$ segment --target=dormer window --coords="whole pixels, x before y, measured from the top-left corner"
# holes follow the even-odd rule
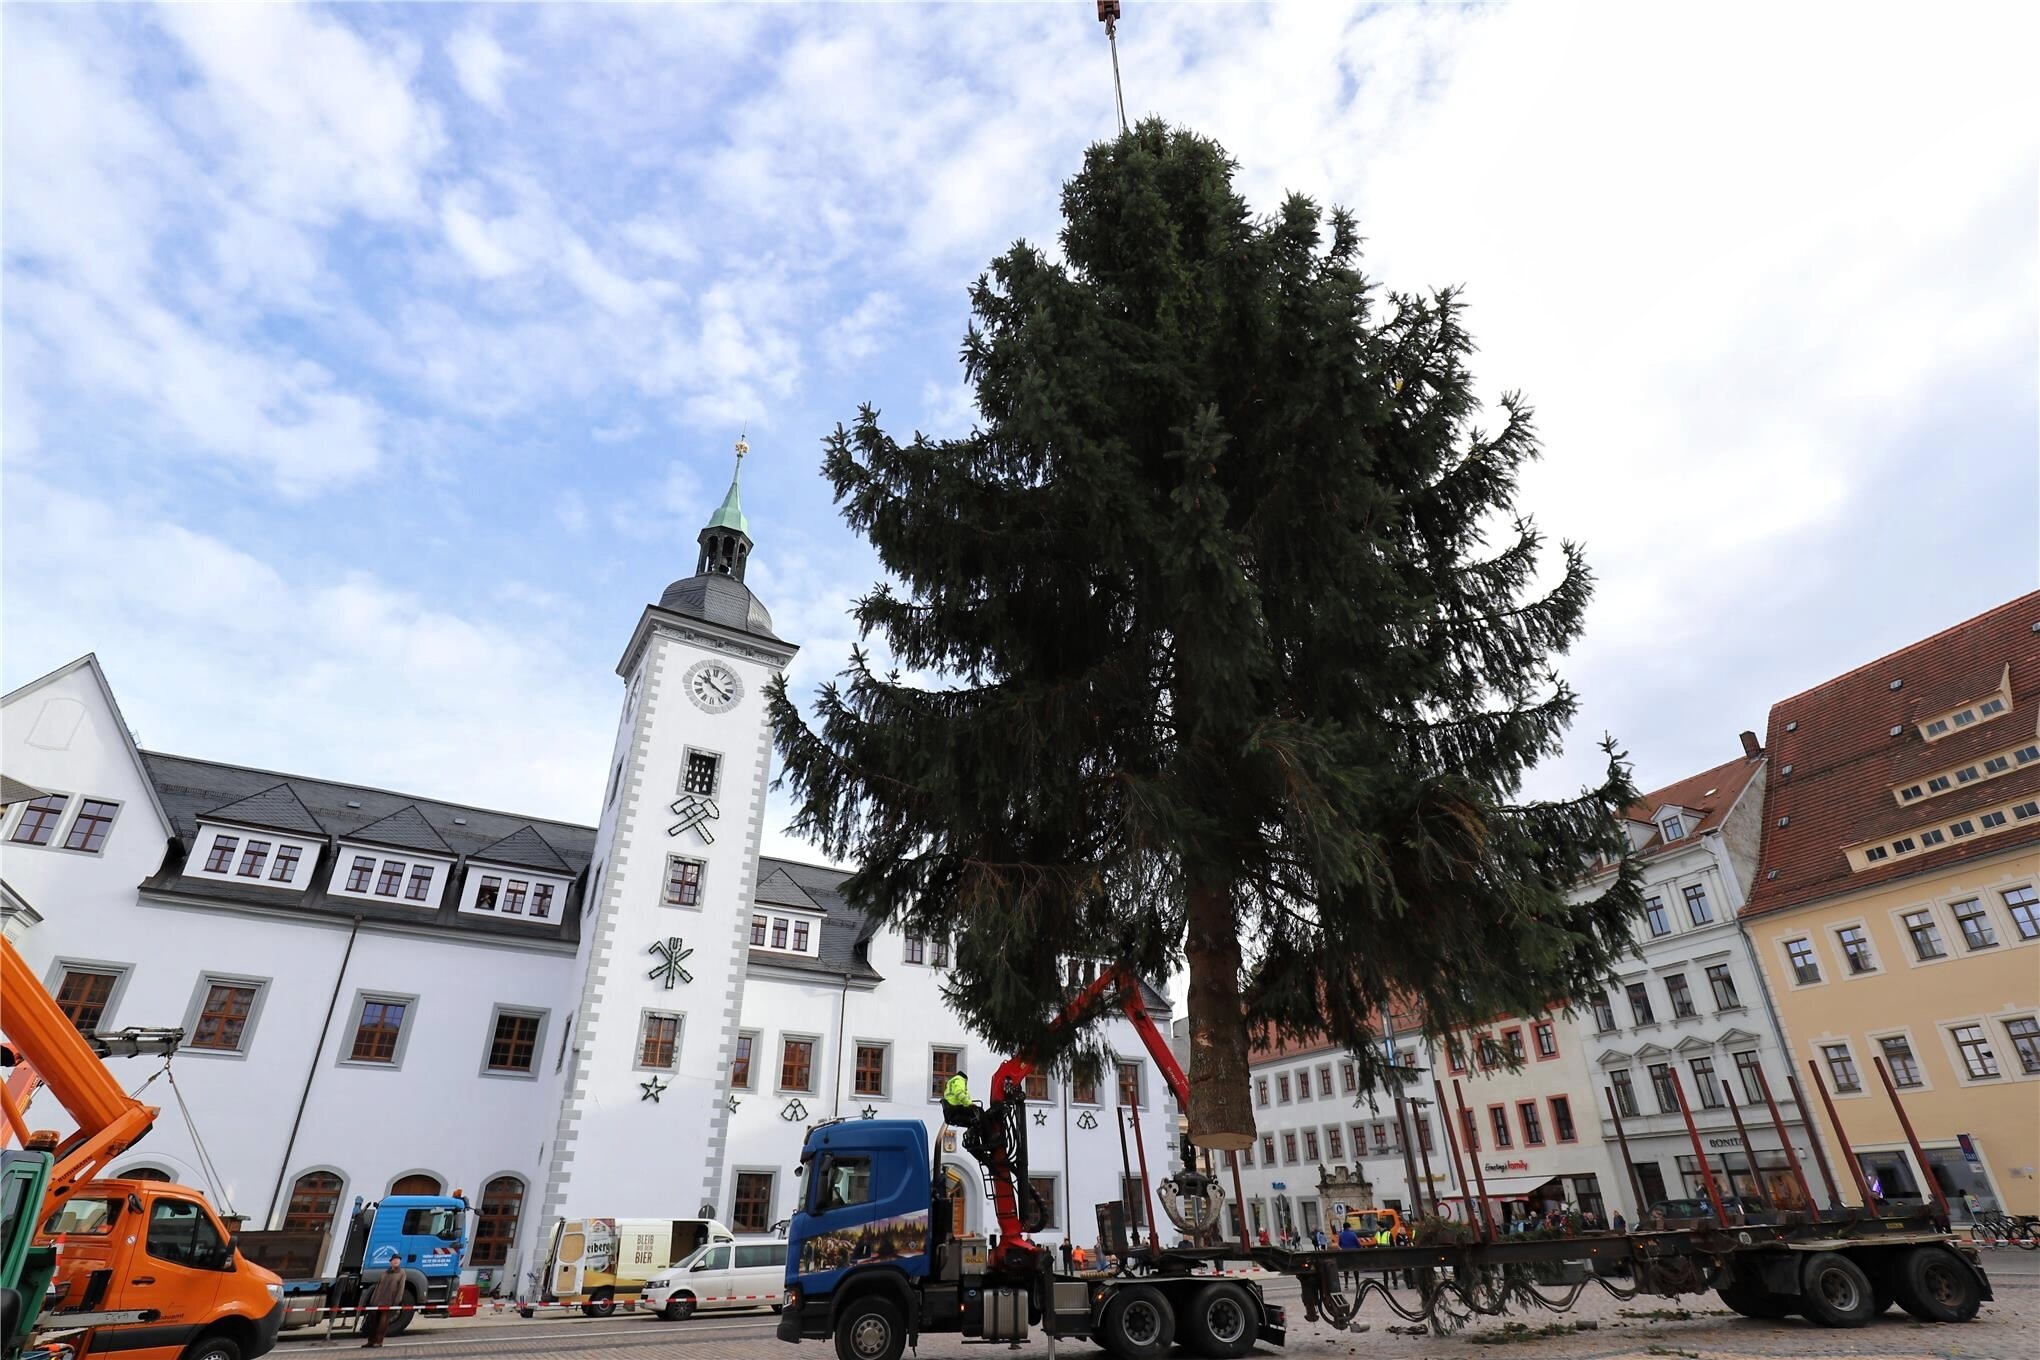
[[[1930,739],[1946,734],[1949,730],[1949,724],[1947,720],[1936,720],[1927,724],[1925,731],[1926,737]]]
[[[772,911],[761,911],[753,915],[750,937],[751,946],[755,949],[817,957],[821,922],[804,916],[783,914]]]
[[[193,851],[183,872],[189,876],[230,881],[245,885],[301,890],[300,871],[308,849],[303,843],[281,839],[273,833],[258,834],[238,829],[216,829],[201,823]]]
[[[1683,838],[1686,833],[1684,821],[1681,815],[1675,813],[1667,816],[1660,822],[1661,833],[1665,841],[1673,841]]]
[[[2005,701],[2001,698],[1992,698],[1979,706],[1978,712],[1980,717],[1991,717],[2006,710]]]
[[[1912,801],[1924,796],[1923,786],[1915,784],[1904,788],[1901,792],[1901,798],[1905,801]]]
[[[1930,779],[1927,786],[1929,790],[1937,793],[1945,791],[1952,786],[1950,778],[1946,776],[1937,776]]]
[[[1965,727],[1972,724],[1978,719],[1974,710],[1965,709],[1953,715],[1953,725],[1958,728]]]

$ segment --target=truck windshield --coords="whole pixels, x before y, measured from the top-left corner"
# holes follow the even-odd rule
[[[430,1236],[448,1240],[457,1239],[461,1233],[461,1214],[458,1209],[447,1207],[432,1208],[414,1208],[406,1211],[402,1226],[403,1234],[411,1236]]]
[[[49,1216],[43,1227],[44,1234],[99,1236],[108,1235],[120,1212],[121,1201],[110,1198],[73,1198]]]

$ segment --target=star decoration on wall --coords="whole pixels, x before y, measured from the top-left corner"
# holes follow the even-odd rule
[[[1098,1121],[1094,1112],[1087,1110],[1080,1114],[1077,1124],[1080,1129],[1090,1130],[1098,1127]]]
[[[860,1118],[864,1120],[870,1120],[875,1118],[877,1112],[874,1106],[868,1105],[862,1108]]]
[[[640,1084],[641,1094],[641,1100],[648,1100],[654,1103],[658,1103],[662,1092],[671,1084],[656,1077],[653,1077]]]
[[[726,1106],[729,1112],[733,1114],[737,1112],[741,1103],[739,1099],[734,1096],[729,1096],[726,1100]]]
[[[655,941],[647,951],[661,959],[646,975],[650,980],[663,980],[665,990],[672,990],[676,981],[691,983],[693,979],[692,974],[683,965],[694,951],[690,948],[682,948],[682,937],[669,937],[664,941]]]
[[[781,1115],[782,1120],[789,1123],[806,1121],[809,1113],[803,1102],[797,1097],[789,1100],[786,1105],[782,1108]]]
[[[1033,1112],[1034,1121],[1037,1126],[1045,1127],[1046,1123],[1046,1111],[1038,1110]]]

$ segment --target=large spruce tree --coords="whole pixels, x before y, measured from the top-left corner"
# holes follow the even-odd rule
[[[856,905],[907,930],[955,940],[949,999],[995,1048],[1031,1048],[1066,995],[1069,956],[1122,961],[1155,978],[1188,960],[1193,1140],[1212,1148],[1243,1147],[1254,1134],[1247,1075],[1250,1034],[1329,1034],[1381,1078],[1375,1021],[1390,998],[1417,1008],[1433,1031],[1586,995],[1626,947],[1639,890],[1629,864],[1601,897],[1570,897],[1585,861],[1627,856],[1616,815],[1634,796],[1611,745],[1604,782],[1565,802],[1519,801],[1525,769],[1557,750],[1576,701],[1551,664],[1578,635],[1591,577],[1575,545],[1549,558],[1532,524],[1512,514],[1518,468],[1538,451],[1527,404],[1505,396],[1493,431],[1479,430],[1457,297],[1378,292],[1361,276],[1355,221],[1298,195],[1258,220],[1231,185],[1233,164],[1215,143],[1150,121],[1091,152],[1063,194],[1062,260],[1017,243],[976,283],[963,359],[984,424],[964,438],[895,441],[869,408],[826,441],[825,468],[845,513],[895,579],[864,596],[855,617],[902,669],[878,672],[860,648],[806,723],[781,683],[771,697],[776,739],[798,807],[794,828],[859,866],[845,890]]]

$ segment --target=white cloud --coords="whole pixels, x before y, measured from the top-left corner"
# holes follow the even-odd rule
[[[869,294],[853,310],[823,329],[820,348],[823,356],[833,367],[845,368],[872,357],[888,343],[902,312],[901,304],[893,294],[880,290]]]
[[[447,43],[447,53],[454,67],[458,83],[469,97],[493,112],[502,113],[505,109],[503,85],[505,77],[520,64],[512,60],[489,31],[471,24],[457,32]]]
[[[577,490],[567,489],[555,498],[555,512],[562,526],[570,534],[578,537],[585,532],[589,521],[589,514],[585,499]]]

